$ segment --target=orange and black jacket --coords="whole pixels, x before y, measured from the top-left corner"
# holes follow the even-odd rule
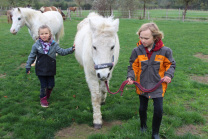
[[[164,76],[168,76],[172,79],[174,76],[175,69],[176,65],[175,61],[173,58],[172,54],[172,50],[169,48],[164,46],[161,40],[159,41],[161,42],[156,43],[154,47],[150,52],[139,42],[137,47],[133,49],[129,62],[130,64],[128,67],[128,73],[127,78],[132,78],[130,79],[135,80],[143,86],[144,88],[149,89],[153,88]],[[163,82],[158,88],[158,89],[154,91],[149,93],[145,93],[141,91],[138,87],[136,87],[136,91],[138,95],[143,95],[148,98],[151,98],[164,97],[167,87],[167,83]]]

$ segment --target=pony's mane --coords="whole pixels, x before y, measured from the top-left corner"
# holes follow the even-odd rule
[[[27,19],[31,19],[33,17],[38,15],[36,14],[43,14],[41,12],[30,8],[18,8],[21,10],[21,14],[25,17],[27,17]],[[17,7],[15,10],[18,11]]]
[[[114,20],[113,18],[114,18],[113,16],[105,17],[102,16],[97,13],[93,12],[91,13],[86,17],[88,18],[86,18],[79,23],[77,27],[77,30],[80,30],[83,26],[88,25],[89,25],[89,21],[90,19],[93,24],[96,30],[97,35],[98,34],[102,34],[102,33],[107,35],[108,36],[110,35],[111,36],[115,34],[116,33],[115,26],[112,25],[112,24]]]

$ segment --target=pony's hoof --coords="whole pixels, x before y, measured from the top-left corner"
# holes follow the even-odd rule
[[[101,105],[105,105],[105,102],[101,102]]]
[[[101,129],[102,127],[102,125],[100,124],[94,124],[94,128],[97,129]]]

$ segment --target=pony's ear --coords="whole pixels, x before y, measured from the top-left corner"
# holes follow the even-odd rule
[[[18,12],[22,13],[21,12],[20,7],[19,9],[18,7]]]
[[[93,32],[94,32],[96,28],[95,29],[95,25],[89,18],[89,24],[92,31]]]
[[[113,24],[115,28],[115,31],[118,32],[119,28],[119,19],[117,19],[113,21]]]

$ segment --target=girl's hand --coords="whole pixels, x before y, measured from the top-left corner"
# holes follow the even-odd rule
[[[26,73],[29,74],[30,74],[30,68],[26,68]]]
[[[75,49],[75,43],[72,48],[73,48],[74,51]]]
[[[171,83],[171,78],[167,76],[163,76],[165,77],[161,78],[165,80],[162,82]]]
[[[126,79],[130,82],[127,83],[127,85],[129,85],[133,84],[133,80],[131,80],[131,78]]]

